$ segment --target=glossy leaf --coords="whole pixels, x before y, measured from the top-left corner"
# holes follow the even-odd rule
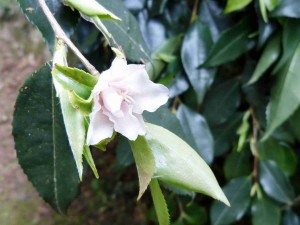
[[[278,5],[280,2],[280,0],[264,0],[265,2],[265,4],[267,8],[269,11],[273,11]]]
[[[69,205],[77,195],[79,190],[79,179],[76,167],[69,144],[63,121],[62,115],[58,98],[56,97],[54,88],[52,84],[51,67],[47,64],[27,79],[21,90],[16,103],[13,124],[13,132],[18,159],[20,164],[28,178],[37,190],[42,198],[47,202],[57,211],[61,213],[65,213]]]
[[[223,31],[230,26],[231,22],[231,18],[230,17],[223,14],[224,7],[222,3],[220,1],[216,0],[204,0],[200,2],[199,10],[199,14],[198,15],[201,22],[208,26],[209,30],[210,30],[213,42],[215,42],[218,40],[221,33]]]
[[[36,0],[18,0],[23,13],[24,13],[29,21],[35,25],[42,34],[43,37],[48,45],[50,50],[52,51],[54,47],[54,42],[55,36],[47,19],[39,5]],[[73,33],[79,17],[78,13],[72,11],[70,8],[63,5],[60,0],[45,0],[46,3],[60,25],[68,36],[71,36]]]
[[[298,63],[300,59],[300,44],[299,44],[291,60],[286,68],[279,74],[275,85],[272,90],[271,99],[269,106],[268,113],[267,118],[268,116],[268,123],[266,132],[264,136],[264,139],[268,138],[275,130],[277,128],[291,116],[296,110],[300,104],[300,94],[299,90],[300,80],[300,73],[298,72],[300,69],[300,64]]]
[[[167,205],[165,199],[161,190],[157,179],[152,179],[152,181],[150,183],[150,187],[152,198],[154,204],[157,217],[158,217],[159,225],[169,225],[170,223],[170,217],[168,211]]]
[[[284,214],[283,221],[283,225],[300,225],[300,220],[299,215],[298,215],[292,211],[290,210],[286,211]]]
[[[215,201],[212,205],[210,213],[211,225],[225,225],[230,224],[241,219],[246,212],[251,200],[250,194],[251,184],[251,179],[248,177],[240,177],[242,178],[233,179],[222,189],[228,198],[231,204],[231,207],[228,207],[223,204],[219,202]]]
[[[174,134],[162,127],[147,123],[147,129],[148,133],[145,137],[151,149],[155,159],[155,176],[162,181],[187,190],[202,193],[221,201],[228,205],[230,204],[222,191],[214,175],[211,170],[202,158],[185,142],[180,138]]]
[[[197,95],[197,100],[199,104],[203,101],[205,94],[213,81],[216,70],[214,69],[198,68],[198,66],[204,62],[206,58],[211,45],[212,45],[212,41],[210,33],[209,27],[198,20],[196,20],[190,27],[185,35],[182,46],[181,53],[181,57],[183,66],[194,89]]]
[[[273,74],[277,74],[285,65],[290,59],[293,55],[300,41],[300,28],[299,21],[294,19],[289,19],[285,21],[284,26],[282,38],[282,43],[283,51],[282,56],[281,56],[279,61],[273,71]]]
[[[227,0],[227,3],[224,11],[225,15],[226,13],[230,13],[236,11],[245,7],[251,3],[253,1],[251,0]]]
[[[298,159],[297,161],[297,156],[294,151],[287,146],[281,144],[277,141],[273,139],[270,139],[266,141],[259,144],[259,155],[262,160],[271,160],[275,161],[278,166],[285,174],[289,176],[293,175],[297,167]]]
[[[88,16],[97,16],[101,18],[102,19],[108,19],[120,21],[120,18],[119,18],[115,15],[106,9],[94,0],[65,0],[65,4],[66,2],[71,8],[75,8],[76,9],[82,13]]]
[[[198,66],[205,67],[211,67],[216,66],[232,61],[236,59],[249,49],[253,47],[254,43],[249,37],[249,35],[252,31],[252,27],[250,21],[248,17],[247,17],[236,25],[222,33],[219,39],[212,47],[205,61],[202,65],[198,63]]]
[[[125,53],[127,59],[131,61],[138,62],[150,62],[151,60],[150,54],[140,31],[139,26],[136,20],[130,12],[128,11],[120,0],[109,1],[103,0],[96,0],[107,9],[122,19],[122,22],[114,21],[102,21],[105,26],[112,35],[114,39],[109,38],[110,45],[117,48],[121,46]]]
[[[280,202],[285,203],[291,203],[293,200],[295,196],[293,188],[290,183],[288,179],[276,164],[272,161],[260,161],[259,168],[259,177],[260,183],[262,186],[267,195]]]
[[[242,114],[237,113],[232,115],[226,123],[216,126],[211,126],[211,130],[214,138],[214,150],[215,156],[219,156],[223,154],[230,149],[231,144],[234,142],[237,137],[237,136],[236,132],[241,123],[242,119]]]
[[[212,86],[207,95],[204,101],[203,106],[203,115],[208,121],[211,126],[219,125],[227,121],[231,115],[233,115],[239,105],[241,97],[240,88],[240,80],[235,78],[224,81]]]
[[[224,166],[224,171],[226,179],[229,180],[239,177],[246,176],[250,174],[251,174],[252,164],[251,166],[250,160],[250,156],[249,152],[245,150],[240,152],[234,151],[227,157]]]
[[[118,138],[118,142],[117,146],[115,150],[116,152],[116,156],[117,164],[122,167],[126,167],[134,163],[134,159],[133,154],[131,150],[130,143],[129,145],[128,139],[122,136]]]
[[[276,225],[280,225],[281,214],[280,209],[275,203],[269,200],[265,197],[261,197],[263,198],[256,198],[253,203],[251,208],[252,216],[252,224],[255,225],[269,224]]]
[[[271,15],[275,17],[285,17],[296,18],[300,18],[300,2],[297,0],[281,0],[278,5],[274,10]]]
[[[209,164],[212,162],[214,154],[213,149],[214,143],[212,135],[204,117],[185,106],[184,105],[180,105],[177,112],[177,116],[181,124],[182,128],[186,135],[191,137],[195,140],[196,150],[201,157]]]
[[[140,136],[134,141],[130,141],[130,145],[132,150],[138,172],[140,189],[139,192],[138,199],[140,199],[146,190],[154,174],[155,170],[155,159],[152,152],[151,147],[147,142],[144,137]]]
[[[280,55],[281,46],[280,45],[280,37],[279,35],[275,35],[268,43],[268,44],[264,50],[256,67],[254,73],[251,78],[249,82],[249,84],[251,84],[257,81],[266,71],[278,58]]]

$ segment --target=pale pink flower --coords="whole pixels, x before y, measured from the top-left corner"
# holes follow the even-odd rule
[[[94,102],[92,111],[90,115],[90,123],[87,135],[87,145],[94,145],[107,138],[111,137],[114,130],[131,140],[135,140],[138,135],[146,135],[146,130],[142,114],[144,110],[151,112],[153,112],[168,101],[168,89],[163,85],[153,83],[149,78],[144,65],[139,65],[133,64],[127,65],[126,60],[117,58],[112,62],[112,66],[101,74],[97,83],[92,92]]]

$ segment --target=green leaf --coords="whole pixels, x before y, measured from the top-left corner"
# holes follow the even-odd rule
[[[268,116],[267,114],[268,119],[268,123],[266,132],[263,139],[267,139],[275,130],[277,128],[291,116],[296,110],[300,104],[300,94],[299,90],[300,80],[300,66],[299,62],[300,58],[300,45],[299,43],[293,57],[287,67],[282,73],[278,74],[278,78],[275,85],[272,89],[271,100],[269,105]]]
[[[83,158],[82,160],[84,149],[86,132],[85,123],[85,119],[83,115],[77,110],[73,107],[69,101],[68,91],[63,90],[59,96],[60,100],[60,104],[63,116],[63,119],[69,142],[75,161],[77,167],[80,180],[82,180],[83,168]]]
[[[21,90],[16,102],[13,124],[13,134],[19,162],[25,173],[39,193],[42,198],[46,201],[57,211],[61,213],[65,213],[69,205],[78,193],[79,179],[74,159],[72,155],[64,125],[58,98],[56,97],[54,88],[52,84],[51,67],[47,64],[27,79]]]
[[[213,137],[204,117],[188,108],[182,104],[179,107],[177,112],[177,116],[181,124],[182,128],[186,135],[192,137],[195,143],[196,149],[196,150],[200,156],[204,159],[206,163],[210,164],[213,160],[214,152],[213,148],[214,144]]]
[[[262,17],[264,22],[267,23],[268,21],[267,8],[266,10],[265,0],[259,0],[259,6],[261,14]]]
[[[151,183],[150,181],[150,186],[152,198],[154,204],[157,217],[158,217],[159,225],[169,225],[170,223],[170,217],[168,211],[167,205],[165,199],[161,190],[157,179],[152,179]]]
[[[300,18],[300,1],[296,0],[281,0],[278,5],[273,11],[271,15],[274,17],[285,17],[296,18]]]
[[[120,21],[121,19],[106,9],[101,5],[95,1],[93,0],[65,0],[66,3],[73,8],[77,9],[79,11],[84,14],[88,16],[99,16],[99,18],[104,19],[108,19]]]
[[[208,92],[203,104],[203,114],[206,119],[211,126],[215,126],[224,123],[229,120],[230,116],[232,116],[237,109],[240,103],[241,96],[240,89],[240,80],[235,78],[233,79],[229,79],[212,86]]]
[[[216,71],[215,69],[199,68],[197,67],[203,63],[207,55],[211,45],[213,44],[212,40],[208,26],[204,24],[197,19],[190,27],[184,37],[181,52],[181,57],[183,66],[188,76],[188,78],[194,89],[197,95],[197,100],[198,104],[202,103],[206,92],[211,85],[213,81]]]
[[[155,161],[151,148],[144,137],[140,136],[134,141],[130,141],[130,145],[132,150],[138,172],[140,189],[139,191],[138,200],[140,199],[146,190],[154,174],[155,170]]]
[[[257,81],[266,71],[278,58],[280,55],[281,48],[280,43],[280,35],[277,34],[269,41],[260,58],[253,74],[249,82],[249,84],[251,84]]]
[[[300,41],[300,29],[299,20],[293,19],[287,19],[284,24],[283,34],[282,37],[283,53],[279,61],[272,72],[273,74],[277,74],[284,66],[290,59],[293,55]]]
[[[295,194],[292,186],[288,179],[284,174],[273,161],[260,161],[259,168],[259,177],[260,183],[262,186],[267,195],[280,202],[290,204],[293,200],[295,196]]]
[[[251,179],[248,177],[240,177],[242,178],[233,179],[222,189],[230,201],[232,207],[228,207],[219,202],[215,201],[212,205],[210,213],[211,223],[213,225],[225,225],[230,224],[237,221],[241,219],[246,212],[251,200],[250,194],[251,184]]]
[[[284,215],[283,221],[283,225],[298,225],[300,224],[300,220],[299,215],[298,215],[292,211],[290,210],[289,210],[285,212]]]
[[[57,64],[55,65],[55,69],[67,78],[68,78],[76,82],[85,86],[89,89],[92,90],[97,83],[98,81],[97,77],[94,76],[84,71],[77,68],[73,68]]]
[[[162,127],[147,123],[147,134],[145,137],[154,156],[156,169],[154,175],[162,181],[184,189],[205,194],[223,202],[228,205],[230,204],[222,191],[214,175],[211,170],[202,158],[185,142],[179,137]]]
[[[251,0],[227,0],[227,2],[224,12],[225,14],[230,13],[234,11],[236,11],[245,7],[251,3],[253,1]]]
[[[237,133],[239,136],[238,144],[237,147],[237,151],[240,152],[243,148],[247,140],[248,134],[249,128],[250,130],[250,125],[248,121],[251,114],[249,110],[245,112],[243,118],[242,123],[239,128],[238,127]]]
[[[198,63],[198,66],[205,67],[212,67],[216,66],[232,61],[236,59],[244,53],[254,46],[254,41],[248,37],[252,31],[252,26],[249,17],[247,17],[236,25],[227,30],[221,35],[219,39],[212,47],[205,61],[202,65]]]
[[[151,59],[149,51],[147,47],[140,31],[139,26],[136,20],[132,14],[128,11],[120,0],[109,1],[103,0],[96,0],[107,9],[122,19],[122,22],[114,21],[107,21],[109,20],[102,21],[105,26],[112,35],[113,39],[112,38],[108,38],[111,46],[118,48],[118,46],[121,46],[125,53],[127,59],[131,61],[138,62],[151,62]]]
[[[134,159],[128,139],[122,136],[121,135],[118,139],[118,143],[116,149],[115,148],[116,154],[116,156],[117,164],[123,167],[126,167],[134,163]]]
[[[251,172],[252,166],[250,163],[250,155],[248,151],[242,151],[240,152],[234,151],[229,155],[227,157],[224,166],[224,173],[227,180],[231,180],[231,179],[243,176],[246,176],[250,174]]]
[[[252,204],[251,210],[252,214],[252,224],[255,225],[261,225],[265,224],[280,225],[281,214],[280,209],[277,205],[272,202],[265,197],[260,198],[262,199],[256,198]]]
[[[287,146],[283,145],[279,143],[274,139],[271,138],[266,141],[259,144],[259,153],[260,159],[265,160],[271,160],[275,161],[278,166],[286,175],[290,176],[294,174],[296,170],[298,161],[297,156],[294,151]]]
[[[92,170],[94,174],[97,179],[99,178],[99,175],[93,159],[91,152],[88,146],[84,146],[84,149],[83,154],[87,162]]]
[[[208,221],[208,216],[206,211],[204,207],[201,207],[197,205],[194,203],[189,203],[185,209],[184,207],[185,212],[183,215],[183,220],[185,223],[183,224],[190,225],[206,225]]]
[[[47,19],[39,5],[36,0],[18,0],[20,7],[27,18],[31,23],[35,25],[42,34],[43,38],[44,38],[48,45],[50,50],[52,51],[54,47],[54,42],[55,36],[53,31]],[[79,18],[78,13],[73,12],[70,8],[66,7],[62,4],[60,0],[46,0],[46,3],[60,25],[67,35],[70,36],[73,34],[74,30]]]
[[[280,2],[280,0],[264,0],[266,6],[269,11],[273,11],[278,5]]]
[[[236,131],[240,125],[242,121],[242,116],[244,116],[240,113],[236,113],[229,117],[228,122],[225,123],[217,126],[211,126],[211,130],[214,138],[214,150],[215,156],[219,156],[223,154],[231,148],[232,143],[236,140],[237,136]]]
[[[68,99],[73,108],[74,108],[79,111],[82,115],[87,116],[91,113],[92,109],[93,102],[92,99],[86,100],[77,95],[75,91],[70,91],[68,94],[69,99]]]
[[[77,81],[66,76],[62,73],[56,69],[53,69],[52,71],[53,79],[65,90],[69,91],[73,91],[80,97],[84,99],[88,99],[90,97],[91,93],[91,88],[85,85],[80,83]]]

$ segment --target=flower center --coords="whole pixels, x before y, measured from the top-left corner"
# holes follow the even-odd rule
[[[126,91],[121,91],[118,93],[122,96],[123,100],[130,104],[134,104],[135,103],[134,99],[130,96],[128,94],[128,90],[124,90]]]

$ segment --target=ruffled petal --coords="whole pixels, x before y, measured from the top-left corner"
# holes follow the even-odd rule
[[[136,140],[139,134],[140,135],[145,135],[146,132],[144,122],[141,118],[137,118],[133,113],[132,115],[132,106],[128,104],[125,102],[123,102],[121,107],[124,114],[124,116],[120,118],[113,115],[110,116],[110,120],[114,123],[114,129],[130,140]]]
[[[119,111],[120,111],[122,100],[123,102],[123,97],[119,94],[117,92],[114,88],[107,88],[101,93],[103,102],[106,109],[112,113],[116,113]]]
[[[87,145],[95,145],[99,143],[101,141],[112,136],[113,132],[113,124],[109,119],[107,116],[102,114],[101,111],[97,111],[99,112],[91,113],[90,116],[90,124],[88,128],[87,137],[86,141]]]

